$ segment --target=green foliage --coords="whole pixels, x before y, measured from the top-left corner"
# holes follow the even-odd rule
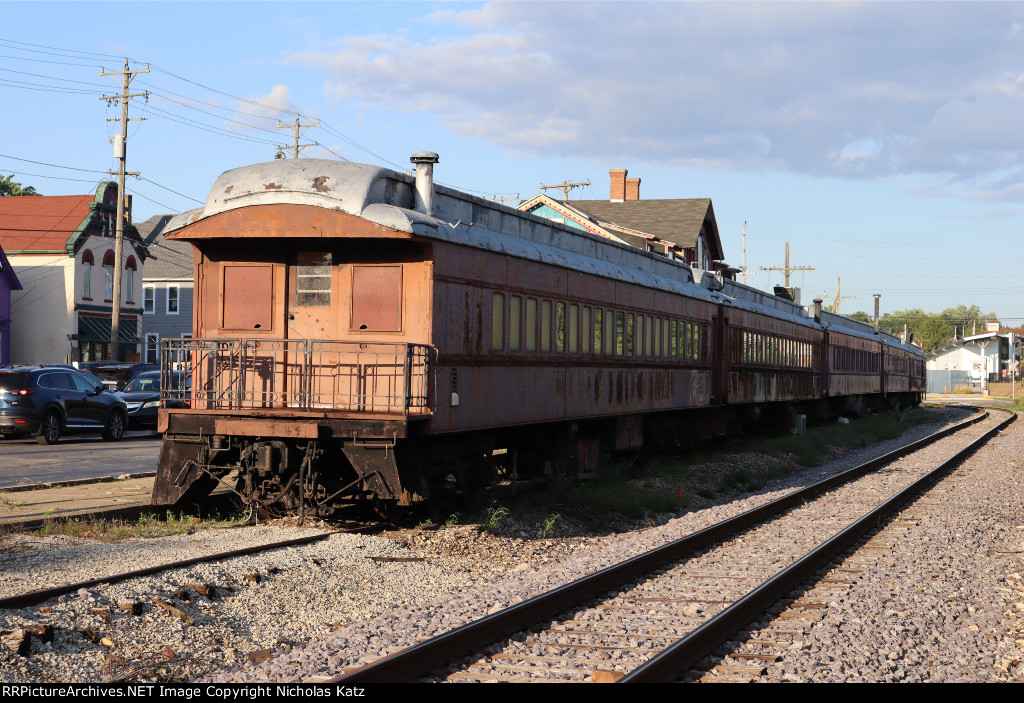
[[[483,531],[489,534],[493,534],[504,520],[510,515],[508,508],[498,505],[495,500],[487,509],[486,514],[486,518],[482,527]]]
[[[556,512],[537,524],[538,535],[542,540],[553,534],[557,522],[561,519],[561,515]]]
[[[444,524],[448,527],[451,527],[459,524],[460,514],[456,512],[451,514]]]
[[[734,491],[752,491],[760,488],[764,485],[764,480],[758,477],[749,469],[740,467],[732,469],[728,471],[719,478],[718,489],[719,493],[727,494]]]
[[[119,520],[45,520],[39,531],[39,535],[48,536],[58,535],[89,538],[105,542],[115,542],[138,538],[151,538],[179,534],[190,534],[198,530],[219,527],[237,526],[247,523],[242,517],[232,517],[222,518],[217,514],[204,518],[167,511],[163,517],[153,513],[144,513],[135,522]]]
[[[9,494],[5,491],[0,491],[0,502],[7,507],[14,509],[22,507],[25,505],[24,503],[15,501],[8,497]]]
[[[18,182],[13,180],[14,174],[7,176],[0,176],[0,197],[7,196],[37,196],[41,195],[32,186],[24,187]]]
[[[986,322],[997,319],[995,313],[982,314],[981,309],[976,305],[966,306],[961,304],[938,313],[927,313],[920,309],[902,310],[884,314],[879,321],[879,329],[892,334],[901,335],[905,329],[921,342],[923,351],[927,353],[948,343],[957,336],[961,337],[984,332]],[[873,319],[863,312],[856,312],[849,317],[872,324]]]
[[[640,519],[662,512],[674,512],[681,506],[676,491],[644,485],[640,482],[628,480],[625,465],[603,466],[598,477],[584,482],[578,482],[568,479],[550,481],[546,487],[547,498],[552,502],[595,514],[621,514],[629,518]]]

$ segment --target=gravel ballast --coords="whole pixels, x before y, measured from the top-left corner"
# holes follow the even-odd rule
[[[855,452],[786,480],[769,483],[769,490],[689,513],[658,526],[605,537],[527,539],[486,535],[471,525],[401,534],[398,539],[339,534],[317,543],[176,570],[117,584],[97,586],[30,608],[0,613],[0,630],[9,631],[31,623],[50,623],[56,631],[52,644],[35,639],[27,657],[0,647],[0,682],[94,681],[140,678],[152,675],[165,679],[205,677],[217,681],[316,681],[332,676],[617,561],[716,522],[929,433],[935,428],[914,428],[900,439]],[[10,537],[0,553],[0,595],[22,592],[28,582],[40,586],[95,578],[105,567],[117,571],[141,568],[156,552],[155,545],[181,560],[200,550],[225,551],[251,544],[254,539],[279,540],[309,532],[295,528],[260,527],[200,532],[189,536],[112,545],[62,540]],[[980,670],[999,672],[997,662],[1011,662],[1017,620],[1010,617],[1022,601],[1020,555],[1004,555],[997,568],[947,569],[938,583],[953,590],[949,602],[965,603],[979,575],[1002,599],[970,602],[971,614],[989,612],[980,644],[990,643],[985,662],[971,654]],[[991,522],[962,512],[966,524],[945,528],[958,544],[989,548],[983,539],[998,539],[1006,551],[1020,550],[1024,535],[1009,518],[1015,505],[1020,525],[1021,486],[1017,481],[1001,485],[995,498],[1005,503],[998,533],[991,534]],[[992,442],[993,465],[1020,461],[1020,440],[1002,456],[994,452],[1024,431],[1019,422]],[[773,680],[821,680],[819,664],[804,671],[788,659]],[[966,672],[970,665],[935,666],[917,680],[993,680],[951,677],[951,671]],[[892,680],[892,672],[872,671],[867,655],[855,674],[865,680]],[[154,597],[174,606],[195,621],[189,624],[153,603]],[[211,599],[188,588],[193,584],[212,583],[219,592]],[[143,603],[141,616],[117,608],[124,602]],[[952,558],[951,546],[934,537],[937,553]],[[822,640],[813,657],[835,645],[837,652],[854,651]],[[890,590],[912,594],[919,584],[908,583]],[[92,641],[75,627],[92,631],[101,643]],[[871,620],[860,615],[866,639]],[[1005,677],[1013,677],[1016,665],[1006,664]],[[895,612],[915,611],[910,600]],[[379,561],[369,557],[399,557],[402,561]],[[977,477],[971,484],[980,489],[986,482]],[[921,577],[905,568],[907,580]],[[188,601],[174,594],[184,588]]]

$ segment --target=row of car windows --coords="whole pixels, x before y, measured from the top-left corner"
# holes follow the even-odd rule
[[[908,372],[912,372],[916,376],[924,376],[924,361],[914,358],[899,357],[894,355],[887,356],[886,368],[887,372],[905,376]]]
[[[741,330],[739,342],[742,351],[741,360],[746,363],[810,369],[813,363],[813,344],[766,333]]]
[[[491,351],[559,353],[659,358],[695,361],[701,361],[702,324],[695,322],[614,309],[498,293],[493,293],[491,303]]]
[[[841,372],[878,373],[880,369],[879,363],[880,353],[867,350],[838,347],[832,347],[831,371]]]

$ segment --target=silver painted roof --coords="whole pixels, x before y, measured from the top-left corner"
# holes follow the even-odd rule
[[[695,285],[692,271],[686,264],[597,236],[435,183],[435,194],[431,216],[413,209],[415,181],[413,175],[371,165],[321,159],[284,159],[237,168],[224,172],[215,182],[203,207],[177,215],[166,227],[165,234],[219,213],[250,206],[269,204],[303,204],[340,211],[395,230],[422,237],[484,249],[708,301],[738,307],[815,328],[822,329],[801,307],[732,281],[720,293]],[[857,322],[834,315],[825,323],[840,326],[843,332],[871,339],[879,338],[859,328]],[[881,341],[920,354],[920,350],[886,334]]]

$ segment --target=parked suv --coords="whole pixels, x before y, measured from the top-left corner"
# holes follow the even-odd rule
[[[124,401],[104,388],[96,378],[69,368],[24,366],[0,368],[0,437],[27,435],[35,435],[39,443],[49,445],[56,444],[61,435],[68,432],[99,432],[106,441],[119,441],[123,436],[127,421],[127,409]]]

